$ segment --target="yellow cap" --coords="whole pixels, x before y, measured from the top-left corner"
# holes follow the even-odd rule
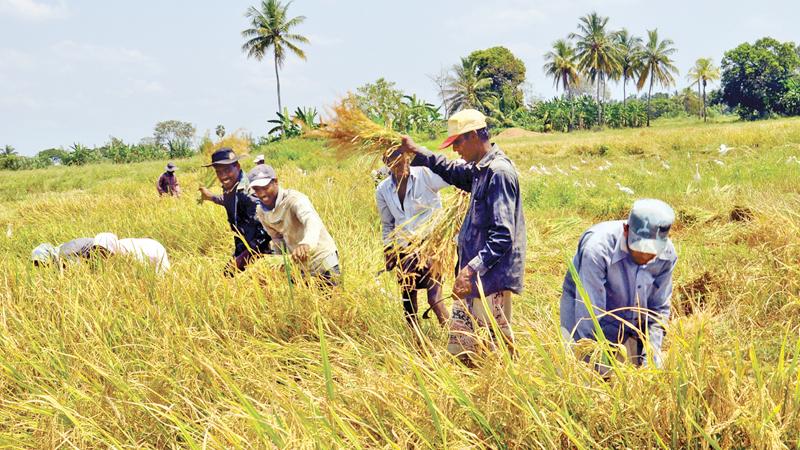
[[[438,147],[441,149],[448,147],[461,135],[468,132],[482,129],[487,127],[486,118],[481,112],[473,109],[465,109],[451,116],[448,121],[448,138]]]

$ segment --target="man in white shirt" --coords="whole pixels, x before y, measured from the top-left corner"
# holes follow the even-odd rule
[[[270,165],[257,165],[248,173],[249,185],[260,202],[256,211],[256,217],[272,239],[273,246],[290,254],[293,260],[298,264],[303,272],[318,278],[327,286],[337,286],[340,276],[338,251],[334,241],[307,196],[297,191],[280,187],[275,170]]]
[[[435,276],[431,273],[429,261],[422,261],[404,251],[411,242],[426,238],[417,233],[423,223],[430,219],[434,211],[441,208],[440,190],[449,186],[441,177],[424,167],[411,167],[408,158],[402,152],[396,151],[386,157],[384,161],[392,174],[379,184],[376,191],[376,200],[381,219],[385,258],[387,271],[398,266],[398,279],[402,292],[403,306],[407,322],[413,327],[417,325],[417,290],[426,289],[429,306],[434,312],[440,324],[444,325],[448,319],[447,311],[441,297],[441,276]]]
[[[94,246],[105,250],[113,255],[130,255],[140,262],[153,265],[159,274],[165,273],[170,267],[170,263],[165,249],[162,244],[155,240],[147,238],[134,238],[118,239],[117,236],[111,233],[101,233],[94,237]]]

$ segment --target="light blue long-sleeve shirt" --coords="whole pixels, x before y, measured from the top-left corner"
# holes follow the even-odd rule
[[[672,288],[672,274],[678,258],[671,240],[662,253],[645,265],[638,265],[630,257],[624,235],[624,221],[610,221],[595,225],[582,235],[573,262],[581,282],[591,301],[606,339],[612,342],[620,342],[630,336],[639,338],[637,332],[622,321],[626,321],[636,327],[641,323],[642,334],[646,333],[654,352],[653,356],[656,364],[660,365],[660,353],[664,333],[663,324],[669,319]],[[578,292],[569,270],[564,279],[560,310],[561,326],[576,340],[584,338],[595,339],[595,330],[589,312]],[[638,313],[634,308],[638,307],[647,312]],[[615,316],[602,314],[612,311]]]
[[[379,184],[376,190],[376,200],[381,220],[384,245],[395,244],[399,247],[404,247],[416,238],[422,238],[426,236],[417,236],[416,231],[433,215],[434,211],[442,207],[439,191],[451,185],[425,167],[410,167],[404,200],[401,205],[398,195],[398,187],[392,175]]]

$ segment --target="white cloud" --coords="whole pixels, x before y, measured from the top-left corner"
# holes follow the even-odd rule
[[[83,43],[79,43],[69,40],[64,40],[53,45],[52,49],[59,57],[68,62],[72,62],[87,63],[88,62],[112,65],[131,65],[146,66],[152,68],[156,68],[156,63],[149,57],[139,50],[120,47],[114,47]]]
[[[32,68],[34,64],[34,60],[30,55],[11,48],[0,48],[0,61],[3,61],[0,65],[0,71],[19,70]]]
[[[66,4],[63,0],[57,0],[54,2],[46,2],[34,0],[0,0],[0,15],[8,15],[22,19],[33,20],[42,20],[57,19],[66,17],[68,12]]]
[[[320,34],[310,34],[305,36],[309,39],[311,46],[332,47],[340,46],[344,41],[341,37],[324,35]]]
[[[7,109],[18,109],[37,110],[41,109],[41,102],[34,97],[18,93],[11,93],[0,95],[0,108]]]

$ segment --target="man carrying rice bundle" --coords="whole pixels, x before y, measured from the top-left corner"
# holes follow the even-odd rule
[[[573,262],[577,276],[588,298],[603,335],[610,342],[625,348],[627,359],[637,366],[647,364],[649,355],[657,368],[661,366],[661,350],[665,323],[669,319],[673,272],[677,261],[676,251],[668,235],[675,218],[673,209],[662,200],[644,199],[635,202],[627,220],[603,222],[590,228],[581,236]],[[561,333],[567,342],[584,339],[597,340],[595,324],[585,301],[580,294],[573,276],[568,270],[564,280],[560,308]],[[597,367],[600,372],[607,373],[608,367]]]
[[[471,193],[470,205],[458,235],[456,278],[453,289],[454,299],[448,351],[470,364],[477,349],[476,330],[486,328],[492,337],[490,348],[494,347],[499,336],[494,336],[493,320],[513,355],[514,338],[511,326],[511,293],[522,293],[526,244],[525,225],[517,171],[510,159],[494,144],[490,143],[485,116],[476,110],[463,110],[448,119],[448,137],[439,148],[452,147],[464,161],[450,161],[416,145],[410,137],[404,137],[400,149],[413,155],[412,166],[425,166],[444,180],[460,189]]]
[[[400,151],[395,151],[383,158],[391,174],[377,186],[376,199],[382,226],[382,234],[387,272],[397,267],[406,320],[410,326],[416,327],[418,310],[417,299],[417,290],[426,288],[429,307],[435,314],[440,325],[445,325],[447,318],[447,312],[441,297],[441,274],[432,273],[430,262],[424,260],[418,255],[410,255],[403,251],[412,240],[426,238],[415,234],[422,225],[431,218],[434,212],[442,207],[439,191],[449,185],[440,177],[425,167],[410,167],[407,155]]]

